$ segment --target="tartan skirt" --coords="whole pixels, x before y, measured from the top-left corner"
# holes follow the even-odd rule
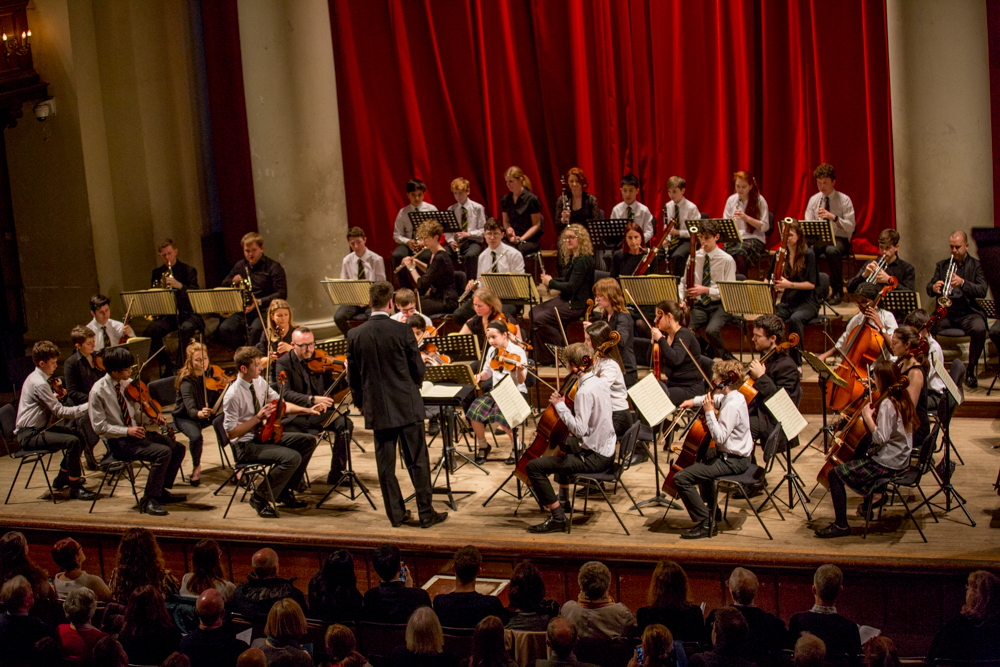
[[[466,412],[466,416],[469,420],[485,424],[497,423],[505,428],[510,428],[492,397],[488,395],[484,395],[475,399],[468,410]]]
[[[764,251],[765,247],[764,243],[757,239],[749,238],[744,240],[739,244],[729,244],[724,247],[724,250],[731,255],[743,254],[747,256],[747,261],[748,265],[756,265]]]
[[[845,484],[860,495],[867,496],[875,490],[880,480],[893,476],[900,472],[884,466],[869,457],[863,457],[835,467],[834,471],[843,480]]]

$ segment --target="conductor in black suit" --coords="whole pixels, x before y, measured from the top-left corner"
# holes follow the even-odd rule
[[[404,459],[415,491],[421,528],[426,528],[444,521],[448,514],[433,511],[428,455],[424,430],[424,406],[419,390],[425,371],[414,334],[406,324],[391,320],[393,290],[390,283],[378,280],[370,289],[370,302],[372,313],[368,321],[348,332],[347,356],[349,381],[354,403],[364,415],[366,427],[374,432],[378,474],[386,512],[393,526],[398,527],[410,518],[410,512],[406,510],[395,472],[397,440],[401,443]]]

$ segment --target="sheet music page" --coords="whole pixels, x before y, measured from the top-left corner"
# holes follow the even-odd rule
[[[777,422],[781,424],[786,437],[789,441],[795,438],[808,424],[807,420],[800,413],[784,388],[780,388],[771,398],[766,401],[765,405]]]
[[[507,375],[493,388],[490,394],[510,427],[514,428],[521,425],[531,412],[530,407],[512,379],[512,375]]]
[[[628,394],[635,404],[640,413],[652,427],[657,426],[674,412],[676,408],[672,403],[653,373],[650,373],[628,390]]]
[[[425,398],[450,398],[456,396],[462,387],[459,385],[435,384],[425,381],[421,386],[420,395]]]
[[[963,402],[963,397],[961,389],[956,385],[950,375],[944,367],[942,359],[939,358],[934,361],[934,367],[935,371],[945,384],[949,392],[959,405]]]

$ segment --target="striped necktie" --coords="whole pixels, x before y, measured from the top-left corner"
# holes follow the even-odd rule
[[[466,207],[462,205],[461,209],[462,213],[461,218],[461,227],[462,231],[468,231],[468,216]]]
[[[102,335],[103,347],[107,348],[111,346],[110,338],[108,334],[106,325],[101,326]]]
[[[496,251],[491,251],[491,259],[492,273],[498,273],[497,259],[497,255]]]
[[[710,258],[706,252],[704,259],[701,284],[706,287],[711,287],[711,275]],[[700,302],[703,305],[707,305],[711,300],[709,295],[707,293],[701,297]]]
[[[626,219],[629,221],[633,221],[634,219],[634,212],[631,206],[628,206],[627,209]]]
[[[118,402],[122,415],[122,419],[125,426],[128,427],[132,427],[132,421],[124,395],[122,394],[120,384],[116,383],[114,386]]]
[[[254,409],[254,415],[258,414],[261,408],[259,402],[256,392],[252,383],[248,385],[248,389],[251,395],[253,403]]]
[[[365,271],[364,266],[361,259],[357,259],[357,268],[358,280],[365,280]]]

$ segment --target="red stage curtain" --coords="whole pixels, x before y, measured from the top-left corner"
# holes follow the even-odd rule
[[[801,0],[740,1],[630,0],[330,0],[330,8],[350,222],[368,230],[370,246],[385,257],[392,251],[391,224],[405,200],[404,183],[413,176],[428,183],[428,200],[442,209],[454,202],[449,187],[453,177],[463,176],[472,182],[472,196],[496,216],[505,189],[502,174],[510,164],[522,167],[544,204],[547,247],[554,245],[550,211],[559,193],[559,176],[573,166],[582,167],[606,214],[618,200],[621,175],[635,172],[642,184],[641,200],[657,213],[667,200],[666,179],[675,174],[687,178],[687,196],[712,217],[721,215],[735,169],[752,170],[776,218],[801,216],[815,185],[810,172],[823,160],[838,168],[838,188],[851,196],[859,213],[856,243],[875,240],[880,229],[894,225],[893,186],[886,28],[884,2]]]

